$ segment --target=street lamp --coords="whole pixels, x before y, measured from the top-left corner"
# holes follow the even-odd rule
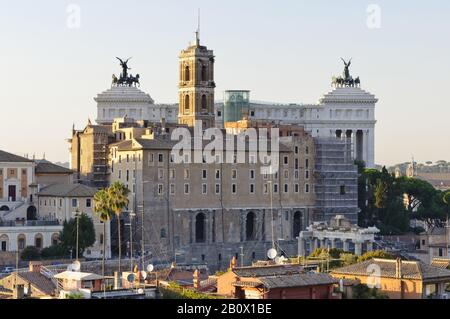
[[[137,215],[133,212],[131,212],[129,214],[129,218],[130,222],[129,224],[125,224],[130,226],[130,262],[130,269],[132,273],[133,271],[133,243],[132,226],[132,219]]]
[[[81,216],[81,214],[79,210],[77,209],[74,213],[74,217],[76,220],[76,258],[77,262],[79,258],[78,253],[79,255],[79,220]]]

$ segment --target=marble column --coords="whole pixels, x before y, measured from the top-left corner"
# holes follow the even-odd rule
[[[355,244],[355,255],[357,256],[361,256],[362,254],[362,242],[358,241],[357,241],[353,244]]]
[[[325,246],[325,239],[323,238],[321,239],[320,240],[320,248],[324,248]]]
[[[301,235],[298,240],[299,244],[298,251],[298,255],[304,257],[302,256],[306,256],[306,240]]]
[[[349,252],[349,242],[347,240],[343,240],[343,249],[345,252]]]
[[[367,252],[373,251],[373,243],[369,241],[366,243]]]
[[[336,239],[332,238],[334,239],[330,239],[331,243],[331,248],[334,249],[336,248]]]
[[[312,241],[312,249],[311,253],[312,252],[318,248],[319,248],[319,243],[317,238],[314,238]]]

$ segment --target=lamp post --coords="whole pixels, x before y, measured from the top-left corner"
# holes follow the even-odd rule
[[[78,262],[79,256],[79,220],[81,216],[80,211],[78,209],[74,212],[74,216],[76,220],[76,259]]]
[[[130,227],[130,271],[133,272],[133,243],[132,226],[132,222],[133,218],[137,215],[133,212],[131,212],[129,213],[129,217],[130,223],[126,225],[129,225]]]

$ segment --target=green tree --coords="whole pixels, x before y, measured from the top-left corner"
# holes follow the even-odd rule
[[[24,248],[21,253],[21,259],[25,261],[30,261],[40,259],[40,253],[39,249],[34,246],[28,246]]]
[[[61,244],[59,242],[59,244],[44,248],[41,251],[41,256],[44,258],[52,258],[67,257],[69,254],[69,250]]]
[[[96,213],[103,225],[103,243],[102,266],[102,276],[105,276],[105,265],[106,243],[106,223],[112,219],[113,213],[110,207],[110,200],[108,192],[105,190],[100,190],[95,194],[94,199],[94,212]]]
[[[129,201],[128,197],[129,191],[125,186],[125,185],[119,182],[115,182],[113,185],[108,188],[109,204],[111,211],[113,211],[117,218],[118,234],[118,249],[119,257],[118,255],[119,263],[119,274],[121,271],[121,233],[120,218],[123,211],[128,205]]]
[[[95,242],[95,231],[93,222],[91,218],[84,213],[81,213],[79,217],[78,226],[78,254],[82,256],[86,248],[91,247]],[[75,251],[77,244],[77,222],[76,218],[73,218],[68,221],[65,221],[63,225],[63,229],[60,234],[60,238],[62,246],[68,250]]]
[[[359,284],[353,287],[353,298],[356,299],[389,299],[389,297],[385,294],[381,292],[376,288],[370,288],[366,285],[362,284]]]
[[[397,258],[393,255],[385,251],[381,250],[375,250],[377,251],[373,251],[367,252],[364,254],[358,257],[357,261],[358,263],[361,262],[375,258],[388,259],[393,259]]]

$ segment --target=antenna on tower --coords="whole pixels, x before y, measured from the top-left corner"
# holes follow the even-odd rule
[[[196,35],[196,43],[198,47],[200,43],[200,7],[198,10],[198,14],[197,29],[195,33]]]

